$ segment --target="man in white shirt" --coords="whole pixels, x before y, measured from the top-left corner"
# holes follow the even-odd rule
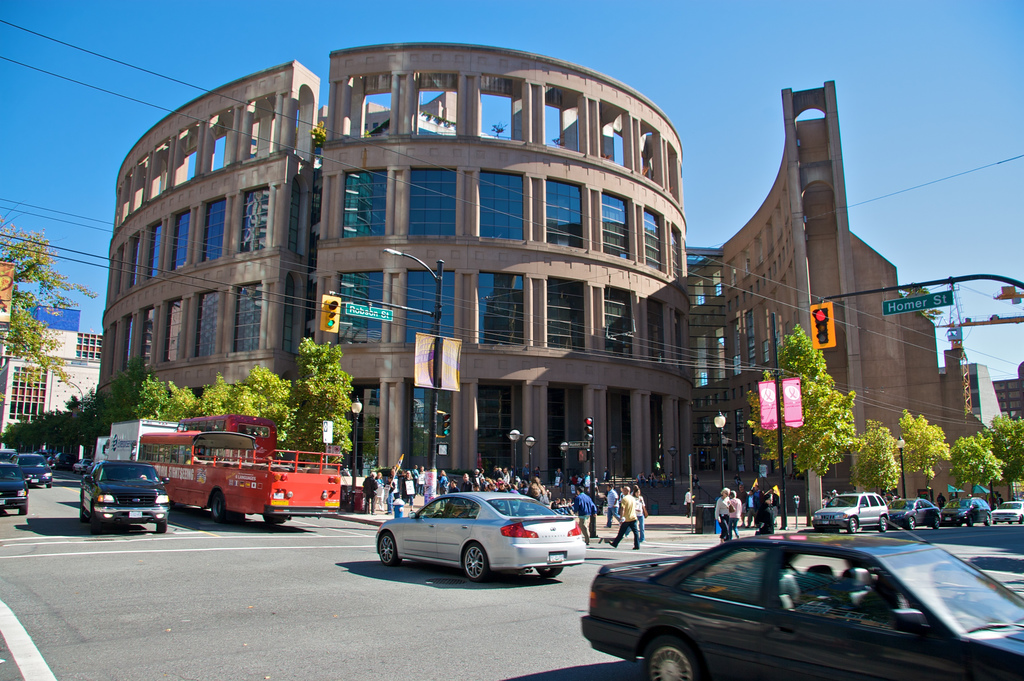
[[[619,504],[619,495],[614,486],[611,486],[607,493],[607,527],[612,528],[612,521],[613,517],[621,522],[621,519],[618,508]]]

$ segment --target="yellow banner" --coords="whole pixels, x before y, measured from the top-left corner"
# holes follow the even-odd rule
[[[429,334],[417,333],[415,345],[414,363],[414,383],[415,387],[434,388],[433,377],[433,362],[435,338]],[[460,391],[460,366],[462,341],[449,338],[443,338],[441,349],[441,384],[437,387],[442,390],[453,391]]]
[[[12,302],[15,268],[15,264],[8,262],[0,262],[0,324],[9,324],[10,320],[10,309]]]

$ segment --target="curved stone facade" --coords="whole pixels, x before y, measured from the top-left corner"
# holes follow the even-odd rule
[[[435,290],[436,263],[443,260],[441,333],[461,342],[460,391],[442,392],[438,409],[451,417],[439,468],[508,466],[514,453],[519,467],[585,469],[574,449],[563,455],[559,443],[583,439],[583,418],[595,417],[595,465],[625,474],[685,471],[675,454],[689,438],[688,308],[678,135],[659,108],[629,87],[585,68],[532,54],[485,47],[438,44],[403,44],[341,50],[330,54],[330,106],[320,113],[328,134],[318,160],[308,150],[302,87],[317,91],[316,80],[296,63],[240,80],[184,107],[209,124],[203,163],[213,137],[226,128],[225,154],[233,160],[216,171],[202,164],[193,177],[153,197],[135,191],[147,182],[134,176],[144,159],[155,169],[163,140],[181,139],[185,125],[161,123],[142,139],[122,168],[112,259],[148,263],[151,225],[171,235],[183,210],[190,213],[189,262],[172,268],[176,247],[163,246],[160,271],[129,286],[111,284],[105,326],[112,352],[103,372],[106,382],[129,356],[143,355],[161,378],[192,386],[210,383],[220,371],[229,382],[242,378],[256,362],[293,378],[295,348],[302,335],[345,344],[344,363],[365,406],[358,424],[358,458],[383,464],[426,462],[426,390],[414,386],[414,334],[428,331]],[[253,112],[242,104],[275,93],[266,155],[259,155],[261,141],[250,145],[254,158],[239,158],[247,140],[230,141],[238,126],[217,124],[218,96],[231,88],[234,111]],[[318,330],[319,295],[333,291],[352,302],[393,306],[391,323],[343,316],[338,336]],[[222,251],[210,253],[208,224],[224,223]],[[509,442],[512,428],[534,437],[534,447]],[[183,299],[177,324],[169,315],[177,298]],[[176,339],[176,356],[168,360],[167,347]]]

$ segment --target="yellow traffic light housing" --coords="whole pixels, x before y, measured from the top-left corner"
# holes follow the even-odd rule
[[[818,350],[837,347],[836,331],[833,306],[833,302],[825,302],[817,305],[812,305],[810,309],[811,315],[811,338],[813,348]]]
[[[320,330],[330,333],[339,333],[339,326],[341,300],[338,296],[323,294],[321,302]]]

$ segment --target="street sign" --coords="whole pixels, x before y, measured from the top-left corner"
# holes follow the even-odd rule
[[[333,421],[326,420],[322,422],[323,434],[323,442],[326,444],[333,444]]]
[[[952,291],[944,291],[927,295],[883,301],[882,311],[884,316],[919,311],[942,306],[950,306],[954,304]]]
[[[762,463],[759,467],[759,471],[760,477],[767,477],[768,473],[768,466]]]
[[[591,445],[591,441],[584,440],[582,441],[572,441],[567,443],[570,448],[587,448]]]
[[[354,303],[348,302],[345,308],[346,315],[374,319],[382,321],[393,321],[393,312],[387,309],[375,308]]]

